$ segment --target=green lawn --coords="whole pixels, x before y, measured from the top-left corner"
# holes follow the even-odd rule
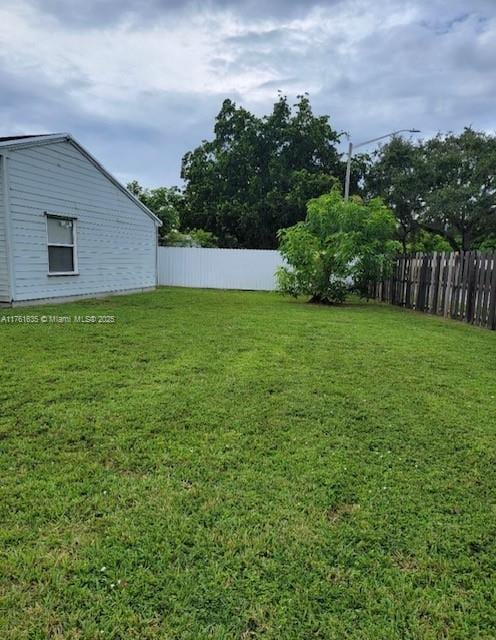
[[[272,294],[165,289],[153,293],[66,305],[1,311],[0,315],[32,314],[114,314],[116,324],[0,324],[1,402],[0,425],[0,598],[0,639],[16,639],[298,639],[494,639],[496,635],[496,333],[385,306],[357,304],[334,308],[297,303]]]

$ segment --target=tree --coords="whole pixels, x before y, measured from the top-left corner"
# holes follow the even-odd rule
[[[414,144],[401,138],[395,138],[389,143],[382,146],[376,154],[366,176],[366,191],[369,196],[380,195],[395,214],[398,222],[398,236],[406,252],[410,246],[428,247],[437,245],[432,236],[445,240],[437,246],[449,247],[453,250],[468,249],[483,246],[496,231],[496,137],[467,128],[460,135],[448,134],[439,134],[432,139]]]
[[[182,176],[186,184],[185,193],[188,203],[184,224],[190,228],[202,228],[215,234],[223,246],[235,246],[251,248],[276,248],[278,229],[292,225],[305,217],[305,205],[308,200],[329,191],[344,174],[344,167],[337,149],[340,135],[332,129],[327,116],[318,117],[314,115],[307,95],[298,96],[298,101],[292,109],[285,96],[280,95],[269,115],[259,118],[230,100],[225,100],[215,122],[213,141],[206,141],[183,157]]]
[[[439,135],[423,144],[423,159],[429,178],[429,187],[425,196],[426,205],[421,220],[422,228],[445,237],[454,250],[467,250],[482,242],[496,230],[496,137],[466,127],[462,134],[457,136],[453,134]]]
[[[218,240],[213,233],[200,229],[191,229],[185,228],[182,222],[186,216],[187,204],[183,191],[177,187],[160,187],[153,189],[146,189],[134,180],[127,184],[127,189],[134,195],[162,220],[163,225],[160,229],[160,241],[162,245],[171,246],[202,247],[218,247]]]
[[[153,189],[147,189],[143,187],[135,180],[127,184],[127,189],[149,208],[162,222],[160,233],[161,238],[165,237],[174,229],[180,228],[181,219],[185,206],[185,201],[183,192],[177,187],[160,187]]]
[[[376,281],[385,275],[399,246],[393,239],[395,230],[395,217],[379,197],[365,203],[358,197],[345,201],[336,187],[332,192],[310,201],[307,206],[307,217],[292,227],[279,231],[280,251],[288,265],[280,268],[277,273],[279,288],[281,292],[295,296],[304,295],[310,296],[310,301],[329,304],[344,301],[348,289],[353,289],[366,296],[369,283]]]
[[[403,252],[407,252],[408,246],[417,241],[420,229],[419,219],[424,209],[427,185],[423,164],[423,158],[421,147],[408,140],[398,136],[393,138],[389,143],[381,146],[375,153],[366,176],[366,192],[369,197],[380,196],[395,215],[397,222],[397,236],[403,246]]]

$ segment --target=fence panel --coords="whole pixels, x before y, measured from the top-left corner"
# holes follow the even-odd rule
[[[489,329],[496,330],[496,254],[473,251],[447,253],[417,254],[399,256],[396,260],[389,278],[371,287],[371,296],[378,300],[424,312],[460,320]]]
[[[160,285],[205,288],[235,289],[242,290],[276,290],[275,270],[284,263],[279,251],[272,250],[216,249],[204,248],[173,247],[158,247],[158,272]]]

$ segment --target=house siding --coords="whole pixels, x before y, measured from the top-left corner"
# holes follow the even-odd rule
[[[0,159],[0,302],[10,302],[10,293],[6,236],[6,228],[7,222],[6,217],[7,213],[5,209],[4,200],[4,190],[3,185],[4,181],[5,161],[3,155]]]
[[[20,301],[124,291],[152,287],[156,285],[156,228],[154,220],[117,187],[85,156],[68,141],[17,149],[10,152],[9,169],[9,200],[14,251],[15,300]],[[79,275],[63,276],[49,276],[45,212],[76,217],[77,256]]]

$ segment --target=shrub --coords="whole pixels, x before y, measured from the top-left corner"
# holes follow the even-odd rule
[[[218,246],[218,241],[216,237],[213,233],[200,229],[196,229],[186,232],[182,232],[176,229],[173,229],[164,237],[162,242],[164,246],[195,247],[212,248]]]
[[[280,251],[288,265],[277,269],[278,288],[281,292],[294,296],[305,295],[310,297],[310,301],[329,304],[343,302],[348,291],[354,290],[363,296],[367,295],[368,285],[387,274],[393,257],[399,249],[399,244],[393,240],[395,229],[395,218],[378,197],[365,204],[358,197],[345,201],[336,188],[330,193],[309,201],[305,220],[279,232]]]

